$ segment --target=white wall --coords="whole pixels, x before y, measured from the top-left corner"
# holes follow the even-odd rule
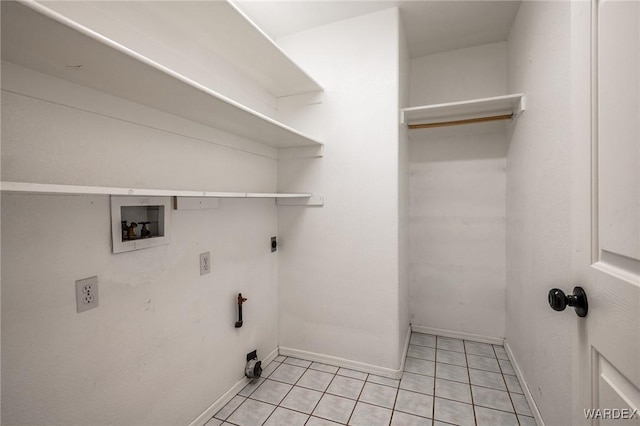
[[[474,47],[455,50],[411,59],[411,89],[410,106],[417,106],[438,103],[450,102],[495,96],[506,94],[506,42],[499,42]]]
[[[396,8],[315,28],[277,40],[286,52],[313,75],[326,90],[318,99],[298,98],[279,103],[279,111],[296,127],[319,136],[325,144],[325,156],[320,159],[280,160],[278,171],[279,191],[305,190],[325,195],[325,206],[321,208],[281,208],[279,212],[280,254],[280,343],[282,347],[335,357],[393,370],[398,369],[401,361],[398,347],[399,292],[398,131],[398,99],[399,81],[398,58],[399,16]],[[306,114],[288,113],[292,109],[314,113],[312,121]],[[301,109],[299,105],[305,102],[309,106]]]
[[[510,92],[527,92],[527,111],[520,117],[512,135],[507,164],[507,319],[506,336],[546,424],[551,425],[571,423],[571,369],[571,344],[575,321],[573,315],[560,315],[549,308],[546,294],[550,288],[571,286],[571,207],[571,117],[570,113],[571,91],[571,19],[569,2],[522,2],[508,39],[508,86]]]
[[[2,134],[2,180],[13,181],[123,187],[224,191],[271,192],[276,189],[276,154],[274,149],[251,141],[96,91],[4,62],[2,66]]]
[[[277,255],[269,252],[269,238],[277,233],[277,212],[273,200],[223,200],[217,210],[172,211],[172,239],[170,245],[116,255],[112,255],[109,198],[102,196],[58,196],[2,194],[2,424],[19,425],[57,424],[62,425],[112,424],[161,425],[188,424],[243,378],[245,355],[256,347],[262,359],[277,348]],[[84,88],[3,64],[2,123],[2,179],[96,185],[241,191],[275,191],[277,162],[269,149],[261,152],[256,144]],[[75,280],[95,275],[99,276],[99,308],[78,314],[75,305]],[[235,330],[237,292],[248,298],[244,312],[245,325]],[[199,253],[210,251],[213,267],[210,275],[199,276]]]
[[[507,138],[503,123],[437,129],[411,130],[410,135],[410,249],[411,253],[410,276],[410,308],[412,325],[429,329],[498,338],[504,337],[505,329],[505,202]],[[411,61],[411,106],[502,95],[506,93],[506,43],[502,42],[416,58]]]

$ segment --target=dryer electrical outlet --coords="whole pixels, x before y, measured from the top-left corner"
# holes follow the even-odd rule
[[[76,281],[76,292],[77,312],[79,313],[94,308],[98,307],[99,302],[98,295],[98,277],[95,276]]]

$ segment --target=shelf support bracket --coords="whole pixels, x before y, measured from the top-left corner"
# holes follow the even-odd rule
[[[305,198],[276,198],[276,206],[309,206],[320,207],[324,206],[324,196],[320,195],[312,195],[311,197]]]
[[[306,158],[320,158],[324,156],[324,144],[314,146],[297,147],[285,148],[278,148],[278,159],[281,160],[291,159]]]

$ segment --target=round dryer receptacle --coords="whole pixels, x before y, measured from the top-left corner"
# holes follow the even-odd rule
[[[260,377],[262,372],[261,361],[257,360],[258,359],[255,359],[248,361],[245,369],[245,373],[246,377],[251,378],[256,378]]]

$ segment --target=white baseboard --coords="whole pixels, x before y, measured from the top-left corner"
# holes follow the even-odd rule
[[[244,377],[234,385],[223,395],[214,402],[201,414],[197,418],[191,422],[189,426],[203,426],[223,407],[232,399],[234,398],[239,391],[243,389],[250,380]],[[262,360],[263,366],[266,366],[274,360],[278,355],[278,348],[276,347],[269,355]]]
[[[381,376],[396,379],[400,379],[403,370],[387,368],[333,356],[315,353],[292,348],[280,347],[280,354],[284,356],[290,356],[310,361],[314,361],[340,367],[352,369]]]
[[[504,338],[500,337],[487,336],[469,333],[455,331],[421,326],[411,324],[411,330],[420,333],[436,335],[444,337],[448,337],[479,342],[500,345],[504,345]]]
[[[352,369],[377,375],[394,379],[400,379],[404,368],[404,362],[409,344],[411,330],[410,327],[407,331],[406,341],[399,369],[392,369],[333,356],[280,346],[279,351],[280,355],[294,357],[310,361],[315,361],[340,367]]]
[[[535,420],[538,426],[545,426],[543,419],[527,383],[523,375],[521,368],[516,360],[512,350],[510,346],[506,340],[504,346],[511,363],[512,364],[517,376],[525,396]]]

